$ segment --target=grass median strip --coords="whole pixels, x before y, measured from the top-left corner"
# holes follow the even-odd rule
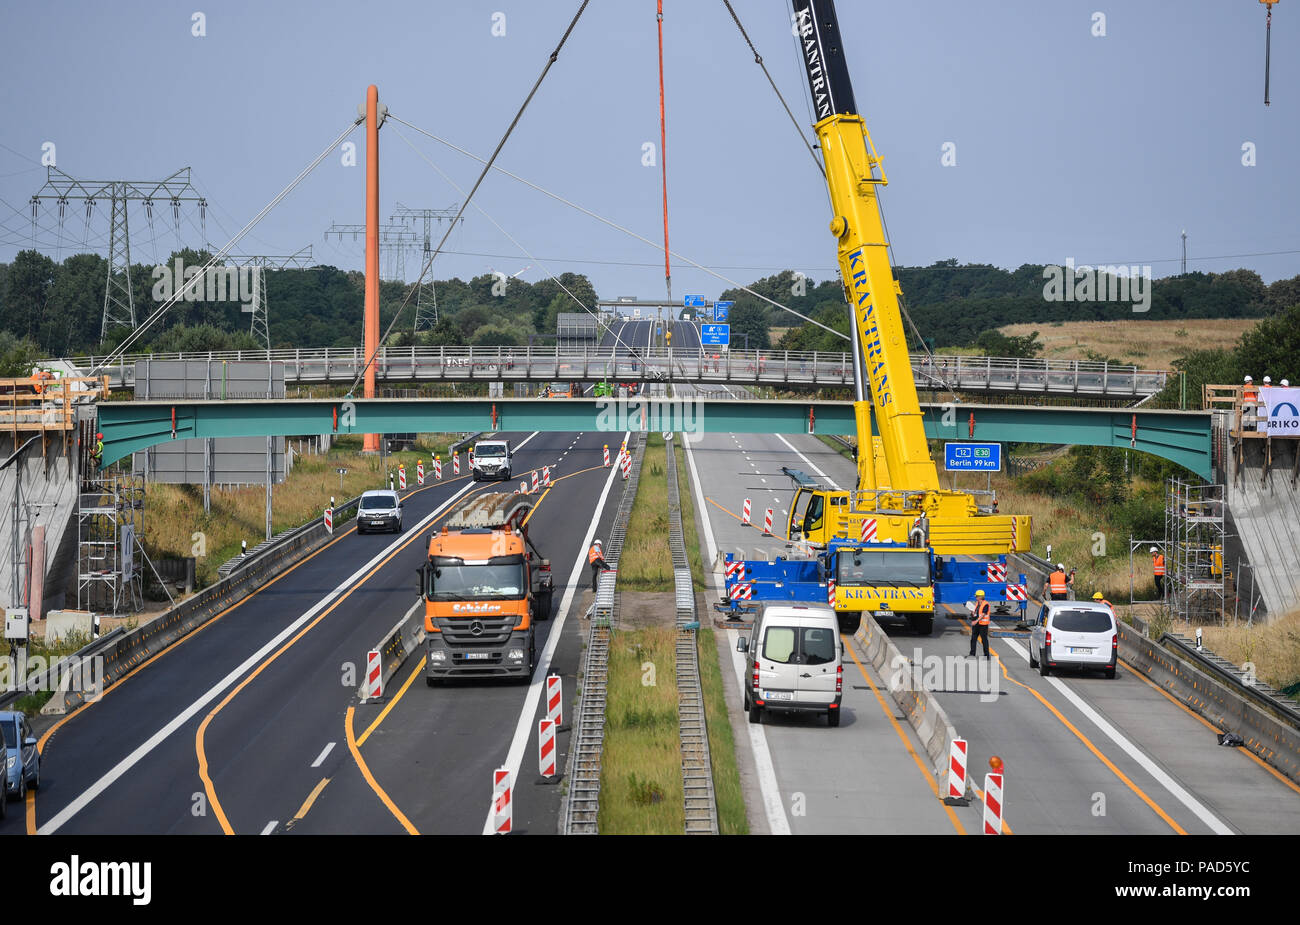
[[[715,798],[718,813],[719,835],[749,834],[743,792],[740,782],[735,752],[735,744],[728,715],[714,631],[706,628],[700,628],[697,642],[701,683],[704,697]]]
[[[606,711],[606,730],[602,760],[599,828],[600,834],[684,834],[684,813],[675,668],[675,629],[671,626],[614,631],[610,641]]]

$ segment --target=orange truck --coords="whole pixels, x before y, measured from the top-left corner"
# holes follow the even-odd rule
[[[492,492],[465,499],[447,518],[440,530],[430,536],[427,561],[419,568],[425,609],[426,681],[430,686],[448,678],[509,677],[529,681],[536,662],[535,621],[549,619],[554,587],[549,559],[543,558],[528,536],[528,518],[535,505],[533,498],[516,493]]]

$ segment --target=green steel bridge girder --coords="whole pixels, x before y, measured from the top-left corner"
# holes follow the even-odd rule
[[[850,436],[856,434],[852,402],[779,400],[767,401],[688,399],[544,399],[528,398],[418,399],[154,400],[98,403],[99,429],[105,435],[104,465],[150,446],[174,440],[244,436],[419,432],[448,433],[495,431],[622,432],[626,430],[671,431],[688,433],[814,433]],[[1168,459],[1209,480],[1212,476],[1211,413],[1134,409],[1013,406],[974,404],[921,405],[927,437],[939,439],[1129,447]]]

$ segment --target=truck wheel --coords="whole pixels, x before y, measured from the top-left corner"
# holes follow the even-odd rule
[[[861,624],[861,611],[853,611],[851,612],[837,612],[837,617],[840,633],[850,635],[856,633]]]
[[[553,591],[548,591],[539,598],[538,609],[538,619],[544,621],[550,619],[553,596]]]
[[[933,629],[933,614],[922,617],[914,617],[910,620],[913,631],[917,634],[923,636],[931,636]]]

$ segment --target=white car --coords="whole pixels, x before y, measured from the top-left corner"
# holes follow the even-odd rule
[[[1044,603],[1037,618],[1031,627],[1029,652],[1030,668],[1038,667],[1042,676],[1048,676],[1051,670],[1065,668],[1104,671],[1107,678],[1115,678],[1118,655],[1118,630],[1113,612],[1108,605],[1091,601],[1058,600]]]
[[[751,636],[738,639],[737,650],[747,654],[744,702],[751,723],[760,723],[763,711],[825,712],[830,726],[839,726],[842,694],[842,647],[836,615],[830,608],[800,605],[768,605],[755,622]]]
[[[511,479],[512,454],[509,442],[503,440],[479,441],[474,445],[472,475],[474,479],[482,481],[493,479],[507,480]]]
[[[370,490],[363,493],[359,501],[356,519],[356,526],[358,535],[379,530],[401,533],[403,528],[402,517],[403,506],[397,492],[390,490]]]

